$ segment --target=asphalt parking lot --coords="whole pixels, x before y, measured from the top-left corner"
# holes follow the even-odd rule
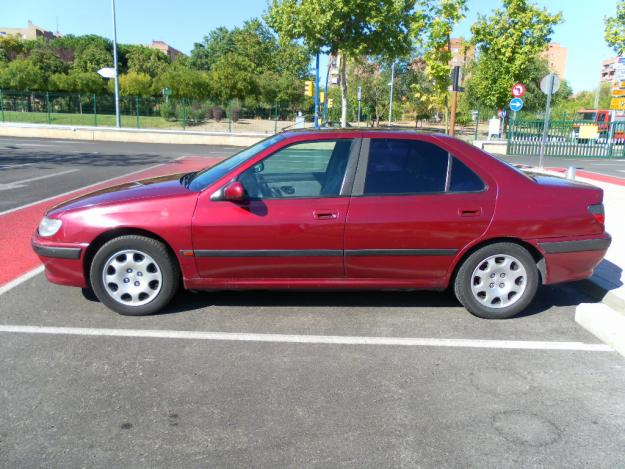
[[[37,271],[0,292],[0,467],[174,467],[623,467],[625,462],[625,360],[574,323],[575,306],[590,301],[572,285],[545,287],[525,314],[507,321],[485,321],[469,315],[448,292],[367,292],[363,293],[265,292],[179,293],[173,304],[160,315],[135,318],[116,315],[97,302],[88,292],[49,284]],[[94,183],[192,155],[211,158],[227,155],[233,148],[67,142],[2,139],[0,147],[0,207],[16,218],[22,206]],[[29,182],[23,180],[72,169],[80,170]],[[12,233],[3,232],[0,241],[11,239]],[[28,169],[12,165],[32,162]]]

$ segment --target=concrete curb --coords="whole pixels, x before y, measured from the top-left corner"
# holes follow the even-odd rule
[[[601,303],[596,304],[582,303],[576,309],[575,320],[578,324],[608,345],[612,347],[620,354],[625,357],[625,313],[617,312],[605,304]]]
[[[17,137],[44,138],[131,143],[191,144],[216,145],[249,146],[269,136],[271,134],[257,133],[240,133],[206,132],[175,130],[142,129],[105,127],[73,126],[34,124],[0,123],[0,136]]]

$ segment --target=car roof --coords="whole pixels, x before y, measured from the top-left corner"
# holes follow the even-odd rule
[[[416,131],[415,129],[403,128],[405,129],[389,128],[385,128],[338,128],[316,129],[289,129],[282,132],[285,137],[308,135],[312,136],[319,135],[330,135],[335,134],[344,136],[346,135],[350,135],[362,137],[373,136],[379,136],[380,134],[389,135],[410,135],[448,137],[444,134],[440,133]]]

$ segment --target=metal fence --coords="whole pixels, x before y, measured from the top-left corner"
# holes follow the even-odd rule
[[[545,156],[564,157],[593,157],[600,158],[625,157],[625,121],[620,121],[608,123],[568,120],[550,121],[545,146]],[[540,154],[541,144],[544,128],[544,121],[540,120],[531,121],[511,120],[508,126],[507,139],[507,154],[514,156],[536,156]]]
[[[223,104],[204,101],[166,97],[158,98],[153,97],[121,96],[120,102],[121,126],[129,128],[171,129],[237,132],[249,131],[254,132],[274,133],[292,125],[298,110],[289,103],[278,102],[271,106],[243,107],[238,100]],[[103,126],[115,126],[115,107],[114,96],[82,93],[23,92],[0,90],[0,122],[11,122],[68,125]]]

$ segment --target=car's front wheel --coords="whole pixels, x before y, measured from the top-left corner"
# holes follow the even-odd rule
[[[455,278],[454,289],[457,298],[467,310],[476,316],[488,319],[502,319],[511,317],[523,311],[532,301],[537,291],[539,276],[535,260],[525,248],[513,243],[495,243],[479,249],[470,255],[460,267]]]
[[[104,244],[96,253],[90,267],[90,280],[94,293],[103,304],[120,314],[137,316],[151,314],[160,310],[169,303],[177,291],[180,274],[177,262],[163,243],[151,238],[135,235],[128,235],[115,238]]]

